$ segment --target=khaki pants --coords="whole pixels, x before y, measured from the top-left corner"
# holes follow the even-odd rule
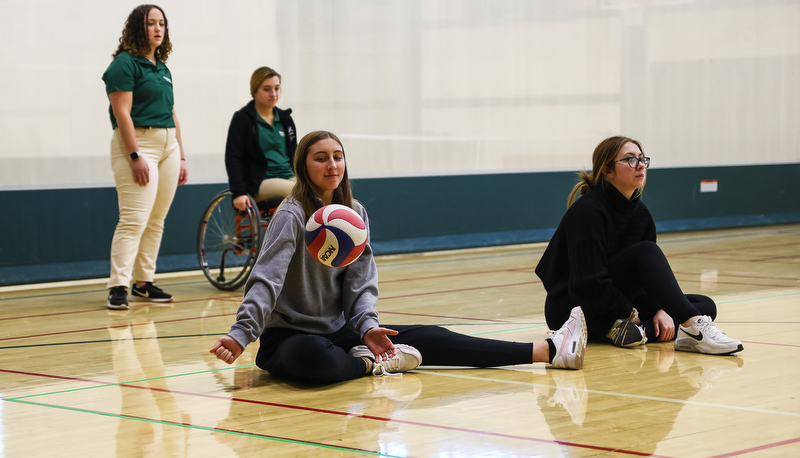
[[[276,178],[268,178],[262,181],[259,188],[258,195],[253,197],[258,202],[275,197],[287,197],[291,192],[295,182],[296,182],[296,176],[288,179]]]
[[[143,187],[138,185],[134,180],[130,165],[130,157],[124,146],[118,129],[115,129],[111,142],[111,163],[118,195],[119,219],[112,241],[110,258],[111,264],[108,288],[119,286],[129,287],[132,281],[153,281],[159,249],[163,232],[164,222],[176,191],[180,170],[180,154],[175,128],[135,128],[141,160],[146,160],[149,166],[149,183]]]

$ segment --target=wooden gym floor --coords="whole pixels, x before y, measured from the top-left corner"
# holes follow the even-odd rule
[[[369,377],[330,386],[309,386],[277,380],[253,365],[257,343],[251,345],[233,367],[212,358],[207,350],[233,323],[241,292],[218,292],[197,272],[158,276],[159,285],[176,296],[174,305],[135,305],[128,311],[106,311],[104,280],[0,289],[0,456],[272,456],[663,456],[667,457],[800,456],[800,224],[667,235],[659,239],[685,292],[707,293],[719,303],[718,327],[744,342],[745,350],[734,358],[675,352],[671,343],[655,343],[639,349],[620,349],[606,344],[589,344],[583,371],[554,370],[538,364],[495,369],[447,369],[424,367],[399,377]],[[520,341],[542,340],[546,334],[543,313],[544,291],[533,270],[545,246],[539,244],[379,258],[382,324],[419,323],[438,324],[472,335]]]

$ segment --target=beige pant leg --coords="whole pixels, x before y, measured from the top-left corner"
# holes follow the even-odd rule
[[[136,134],[142,160],[146,160],[150,170],[150,181],[145,187],[139,186],[133,179],[129,156],[123,145],[119,132],[115,130],[111,145],[111,158],[118,197],[119,219],[112,242],[111,253],[111,271],[108,287],[121,286],[128,287],[132,281],[153,281],[156,262],[163,232],[164,221],[176,191],[180,168],[180,154],[174,128],[136,128]]]
[[[276,197],[287,197],[291,192],[295,182],[296,182],[296,177],[289,178],[291,179],[271,178],[263,180],[259,188],[258,195],[253,197],[257,202]]]

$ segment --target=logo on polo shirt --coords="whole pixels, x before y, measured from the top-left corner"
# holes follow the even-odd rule
[[[172,83],[171,79],[166,76],[163,76],[164,79],[171,84],[172,84]]]

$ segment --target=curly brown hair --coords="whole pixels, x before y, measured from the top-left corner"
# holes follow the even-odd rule
[[[112,57],[115,57],[124,51],[128,52],[132,55],[138,57],[145,57],[150,51],[150,45],[147,30],[147,19],[150,11],[155,8],[161,11],[164,18],[164,37],[161,45],[155,50],[154,57],[162,62],[166,62],[170,53],[172,52],[172,45],[169,38],[169,30],[167,18],[162,8],[156,5],[150,4],[144,4],[137,7],[131,12],[126,21],[125,26],[119,39],[119,45]]]

